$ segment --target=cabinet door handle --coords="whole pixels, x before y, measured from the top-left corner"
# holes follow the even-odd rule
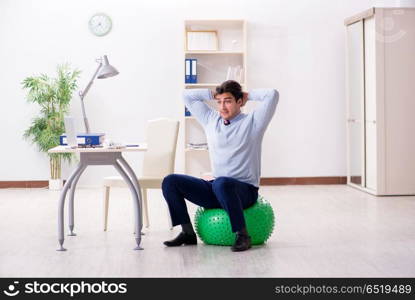
[[[349,122],[355,122],[358,120],[350,118],[346,120]]]
[[[371,120],[369,121],[365,121],[368,123],[376,124],[376,120]]]

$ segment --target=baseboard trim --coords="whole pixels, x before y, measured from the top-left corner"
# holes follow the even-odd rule
[[[265,177],[260,179],[260,185],[268,186],[273,185],[319,185],[342,184],[346,184],[347,180],[346,176],[335,176],[333,177]],[[9,188],[44,188],[48,187],[49,182],[44,180],[37,181],[0,181],[0,189]]]
[[[272,177],[265,177],[260,179],[260,185],[268,186],[269,185],[319,185],[342,184],[347,184],[347,176],[333,176],[331,177],[276,177],[278,178]]]
[[[49,181],[48,180],[44,181],[45,180],[40,180],[38,181],[0,181],[0,189],[9,188],[44,188],[48,187],[49,183]]]

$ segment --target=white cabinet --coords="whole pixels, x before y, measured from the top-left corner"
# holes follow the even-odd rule
[[[411,195],[415,194],[415,108],[415,8],[373,8],[345,20],[347,39],[347,88],[347,181],[350,185],[376,195]]]

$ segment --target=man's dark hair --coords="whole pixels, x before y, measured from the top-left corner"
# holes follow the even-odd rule
[[[241,85],[236,81],[232,80],[228,80],[224,82],[221,85],[216,87],[216,91],[215,96],[221,94],[226,93],[230,93],[235,97],[236,101],[243,98],[243,94]]]

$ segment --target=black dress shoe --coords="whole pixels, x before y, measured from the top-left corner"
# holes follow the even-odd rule
[[[197,243],[197,239],[196,234],[188,234],[184,232],[180,232],[180,234],[174,239],[169,241],[165,241],[164,244],[165,245],[169,247],[180,246],[184,244],[185,245],[196,245]]]
[[[236,238],[234,245],[231,248],[231,250],[235,252],[240,251],[244,251],[249,249],[250,247],[251,249],[251,237],[248,235],[242,234],[238,234],[237,233]]]

